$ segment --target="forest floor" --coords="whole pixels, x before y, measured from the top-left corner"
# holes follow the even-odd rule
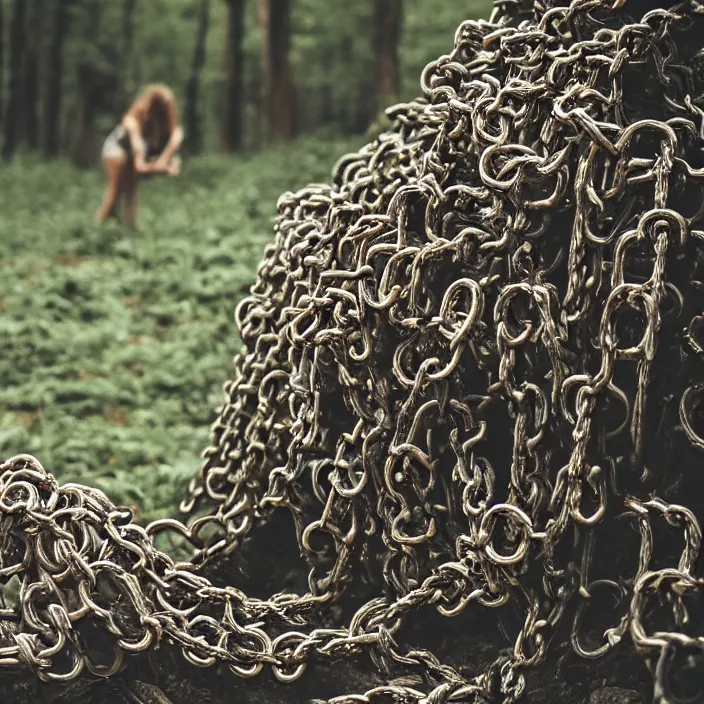
[[[33,163],[21,160],[0,170],[0,256],[3,284],[0,288],[0,459],[29,452],[62,482],[80,482],[102,489],[116,503],[138,507],[138,522],[175,514],[190,477],[197,473],[215,412],[223,398],[222,386],[232,373],[231,359],[241,344],[234,323],[234,308],[253,282],[266,244],[273,239],[272,221],[279,195],[314,181],[328,181],[336,158],[360,146],[362,140],[329,142],[306,139],[281,149],[243,156],[187,159],[179,179],[154,178],[142,183],[138,229],[130,230],[111,220],[101,228],[93,226],[93,217],[102,196],[104,177],[100,170],[80,171],[63,162]]]

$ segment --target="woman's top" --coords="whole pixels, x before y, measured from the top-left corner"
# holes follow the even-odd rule
[[[121,122],[108,135],[104,143],[102,154],[103,158],[113,158],[125,155],[129,158],[132,158],[132,144],[128,133]],[[151,159],[159,155],[163,149],[168,139],[161,141],[164,143],[157,143],[148,136],[146,137],[142,136],[145,150],[145,160]]]

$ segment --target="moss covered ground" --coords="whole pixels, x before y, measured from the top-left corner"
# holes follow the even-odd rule
[[[63,162],[36,163],[20,160],[0,170],[0,343],[0,458],[31,452],[62,482],[75,481],[103,489],[116,503],[138,507],[139,522],[173,514],[191,476],[199,470],[200,453],[207,444],[209,427],[222,400],[222,386],[231,373],[231,360],[240,343],[234,323],[234,308],[254,280],[265,244],[273,238],[272,222],[278,195],[312,181],[328,180],[335,159],[362,142],[305,140],[255,155],[187,159],[179,179],[155,178],[142,183],[138,230],[130,230],[113,221],[98,229],[91,223],[102,194],[103,176],[99,170],[80,171]]]

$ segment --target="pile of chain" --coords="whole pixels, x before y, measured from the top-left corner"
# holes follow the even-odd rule
[[[388,110],[394,127],[335,167],[332,185],[314,185],[279,199],[276,232],[251,292],[235,315],[244,344],[199,473],[184,504],[189,523],[163,519],[143,528],[98,490],[57,482],[34,458],[21,455],[2,464],[0,476],[0,585],[20,581],[16,600],[0,586],[0,669],[30,668],[43,681],[71,681],[84,671],[109,677],[131,656],[168,641],[196,666],[222,665],[240,677],[253,677],[267,667],[284,683],[300,678],[310,663],[363,654],[389,675],[387,685],[333,699],[335,703],[519,701],[529,672],[543,665],[561,632],[582,658],[600,658],[616,648],[635,647],[652,669],[661,702],[682,701],[673,684],[700,667],[704,649],[702,533],[696,514],[704,505],[699,479],[704,452],[704,232],[698,229],[704,209],[704,8],[692,2],[650,11],[636,2],[589,0],[530,6],[501,0],[489,21],[467,21],[458,29],[453,52],[429,64],[422,75],[423,98]],[[309,574],[307,594],[280,591],[266,599],[253,599],[235,586],[216,587],[203,573],[239,551],[277,511],[290,511]],[[512,646],[499,652],[491,666],[468,676],[417,643],[403,644],[403,625],[413,613],[436,609],[456,625],[468,611],[488,608],[520,614]],[[191,559],[178,561],[156,547],[161,533],[177,536],[191,547]],[[422,674],[422,684],[408,685],[395,677],[404,670]],[[358,609],[359,593],[372,594]]]

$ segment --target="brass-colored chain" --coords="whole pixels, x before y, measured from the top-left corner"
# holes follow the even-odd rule
[[[143,529],[95,488],[59,483],[31,456],[14,457],[0,466],[0,668],[30,667],[43,681],[73,681],[83,670],[107,676],[118,671],[126,654],[147,651],[164,638],[180,647],[187,661],[200,667],[224,663],[239,677],[255,677],[267,666],[283,683],[301,678],[312,656],[322,660],[362,654],[424,674],[423,686],[400,681],[330,700],[327,704],[518,702],[526,687],[525,672],[544,663],[559,623],[572,622],[571,645],[582,658],[601,657],[628,638],[652,665],[661,701],[678,702],[672,679],[677,653],[704,651],[689,597],[702,594],[701,525],[687,502],[687,472],[666,456],[670,434],[679,437],[693,467],[704,449],[704,177],[704,8],[693,1],[636,15],[637,2],[590,0],[530,5],[499,0],[490,21],[466,21],[457,31],[453,52],[427,65],[421,79],[423,98],[389,108],[394,127],[336,165],[331,185],[315,185],[280,197],[275,233],[250,294],[237,308],[236,322],[244,343],[200,469],[182,506],[190,521],[160,520]],[[500,653],[486,671],[469,678],[420,647],[399,642],[406,615],[431,607],[451,619],[467,609],[501,609],[511,602],[523,625],[509,653]],[[310,568],[308,593],[254,599],[235,586],[215,587],[204,575],[280,509],[293,516],[299,547]],[[378,592],[348,620],[330,628],[320,616],[347,598],[352,579],[363,570]],[[194,549],[191,561],[177,561],[155,546],[159,533],[177,534]],[[114,650],[99,656],[86,647],[79,628],[89,620],[101,628]],[[605,632],[596,634],[586,613],[600,605],[597,594],[616,598]],[[680,542],[663,562],[660,527],[666,524]],[[16,603],[7,603],[1,586],[16,577],[21,585]]]

